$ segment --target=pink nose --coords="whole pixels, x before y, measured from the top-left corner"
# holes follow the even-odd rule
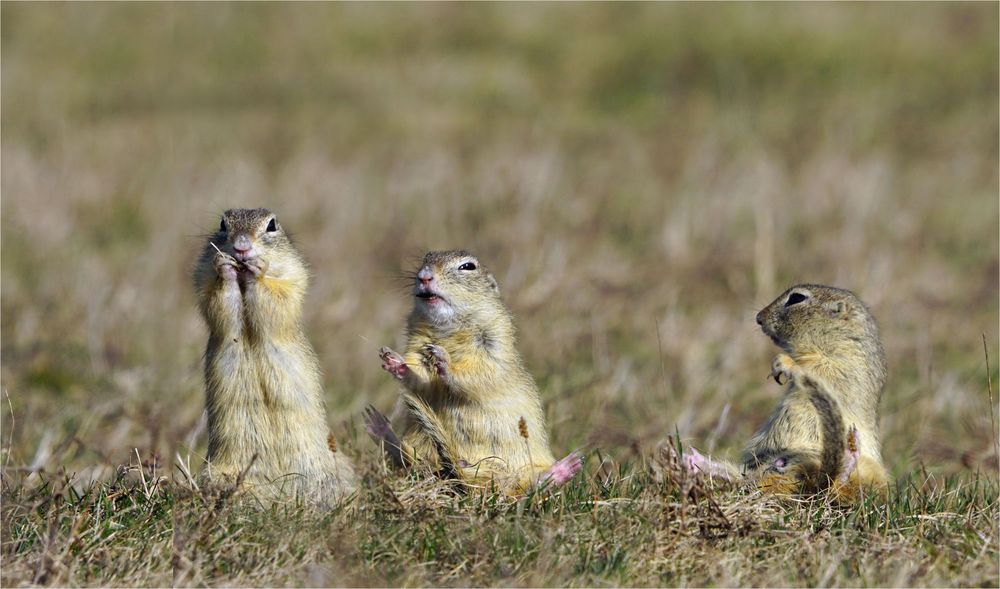
[[[420,283],[424,285],[429,284],[433,280],[434,276],[433,272],[430,268],[425,266],[418,272],[417,277]]]

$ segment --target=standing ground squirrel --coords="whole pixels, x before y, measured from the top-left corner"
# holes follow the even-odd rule
[[[827,286],[804,284],[788,289],[755,317],[763,332],[784,350],[773,361],[771,374],[780,385],[785,378],[789,384],[784,396],[765,424],[751,439],[741,458],[741,474],[757,479],[762,489],[779,493],[819,491],[829,486],[839,500],[854,501],[862,488],[886,489],[889,478],[881,460],[878,411],[886,374],[885,357],[875,320],[864,303],[849,291]],[[711,461],[692,449],[685,455],[688,466],[725,478],[735,478],[738,469],[727,464]]]
[[[399,467],[420,460],[448,472],[468,484],[482,487],[494,482],[507,493],[518,494],[541,482],[565,483],[581,469],[580,458],[574,453],[557,462],[549,447],[546,424],[537,388],[515,347],[515,331],[511,315],[502,302],[496,280],[471,253],[463,251],[428,252],[414,278],[415,305],[408,319],[406,352],[403,356],[384,346],[380,351],[383,367],[405,386],[396,412],[402,414],[403,434],[401,442],[394,434],[387,419],[370,407],[367,418],[369,431],[385,448],[391,460]]]
[[[353,466],[330,442],[317,358],[303,331],[301,320],[302,306],[308,283],[308,273],[302,258],[273,214],[265,209],[235,209],[224,212],[219,229],[207,242],[194,271],[194,282],[200,310],[210,330],[205,357],[205,377],[209,440],[206,475],[210,480],[235,481],[245,470],[244,481],[256,495],[264,499],[299,496],[322,502],[334,501],[355,489]]]

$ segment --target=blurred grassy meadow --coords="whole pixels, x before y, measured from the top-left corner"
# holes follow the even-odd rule
[[[640,464],[660,439],[673,433],[704,450],[734,457],[781,394],[766,377],[774,347],[754,324],[753,314],[791,284],[808,281],[850,288],[873,307],[891,364],[881,418],[885,460],[895,477],[997,478],[984,340],[994,389],[998,384],[998,234],[998,4],[36,4],[2,3],[2,82],[2,436],[5,489],[33,487],[61,469],[83,490],[140,456],[170,474],[177,453],[197,463],[206,446],[200,364],[207,333],[195,308],[188,275],[198,249],[226,207],[266,206],[275,210],[314,270],[305,323],[324,370],[330,423],[344,450],[374,473],[378,458],[360,428],[359,413],[368,402],[388,411],[397,387],[379,368],[377,347],[398,344],[410,300],[400,277],[427,249],[470,248],[495,274],[518,323],[520,348],[543,393],[556,454],[586,445],[623,464]],[[817,577],[636,576],[623,569],[587,570],[580,583],[705,584],[823,581]],[[996,496],[975,529],[994,530],[964,581],[996,585]],[[194,583],[318,582],[298,569],[291,577],[207,575]],[[456,583],[430,564],[420,573],[382,574],[383,583]],[[477,583],[569,583],[555,568],[541,577],[472,576]],[[902,582],[962,582],[930,566]],[[126,579],[54,576],[48,582],[130,584]],[[21,527],[4,521],[4,559],[16,558],[9,540]],[[836,583],[890,584],[893,579],[860,575]],[[5,572],[5,585],[48,579]],[[132,582],[170,583],[152,574]]]

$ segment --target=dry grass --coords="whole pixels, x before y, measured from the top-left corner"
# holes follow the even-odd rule
[[[998,10],[993,4],[735,6],[731,5],[33,5],[5,2],[2,7],[2,334],[3,584],[531,584],[997,584],[997,462],[988,383],[982,339],[994,360],[998,347]],[[140,457],[180,482],[173,456],[190,456],[194,470],[205,447],[199,363],[205,338],[187,275],[202,238],[226,206],[261,206],[276,209],[315,271],[306,322],[325,371],[330,419],[341,445],[368,473],[362,495],[342,512],[319,514],[296,508],[269,515],[209,500],[178,482],[150,486],[117,472]],[[388,409],[396,387],[379,369],[377,348],[398,343],[408,299],[397,277],[429,248],[471,248],[495,272],[520,327],[520,348],[543,391],[556,453],[587,445],[618,465],[601,469],[594,450],[585,477],[559,498],[509,505],[455,496],[426,481],[385,478],[356,421],[367,402]],[[753,314],[789,283],[826,282],[858,291],[879,317],[891,368],[882,417],[885,456],[901,486],[889,508],[832,509],[816,499],[787,505],[729,492],[716,499],[730,526],[718,538],[698,527],[711,519],[647,468],[658,440],[673,432],[704,450],[734,454],[774,404],[780,389],[764,380],[773,348],[753,324]]]
[[[904,481],[885,505],[870,502],[845,510],[817,498],[780,501],[753,493],[717,492],[680,474],[658,453],[649,468],[637,464],[602,476],[578,478],[557,496],[530,496],[516,502],[496,494],[464,496],[434,477],[416,475],[403,479],[388,477],[369,460],[359,495],[343,508],[325,513],[293,505],[261,510],[241,504],[237,498],[200,491],[156,476],[151,466],[138,467],[79,496],[64,477],[51,477],[29,491],[25,485],[4,496],[5,585],[322,585],[573,585],[795,585],[994,586],[996,580],[998,489],[995,481]]]

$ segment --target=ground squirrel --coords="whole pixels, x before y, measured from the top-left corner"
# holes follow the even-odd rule
[[[830,486],[838,499],[854,500],[862,488],[886,489],[888,476],[881,459],[878,410],[886,375],[885,357],[874,318],[864,303],[849,291],[827,286],[804,284],[788,289],[755,317],[764,332],[783,350],[773,361],[771,374],[779,384],[789,382],[785,395],[765,424],[751,439],[743,454],[741,468],[707,459],[692,448],[685,456],[688,466],[725,478],[734,478],[740,474],[754,478],[764,490],[785,493],[798,491],[815,492]]]
[[[368,431],[383,445],[392,461],[400,467],[419,459],[471,485],[483,487],[496,483],[501,490],[511,494],[521,493],[543,481],[562,485],[581,469],[580,458],[574,453],[557,462],[551,452],[539,393],[515,346],[513,318],[501,300],[496,279],[467,251],[428,252],[414,278],[415,305],[408,319],[406,351],[403,356],[384,346],[380,351],[383,367],[405,386],[396,412],[402,422],[402,441],[396,437],[387,419],[371,407],[367,415]]]
[[[333,501],[354,490],[355,476],[350,461],[330,444],[318,360],[303,331],[301,320],[302,306],[308,283],[308,272],[302,258],[272,212],[265,209],[235,209],[224,212],[219,229],[209,237],[193,274],[200,310],[210,330],[205,357],[205,376],[209,442],[205,476],[215,481],[243,480],[248,488],[263,499],[298,496],[323,502]]]

